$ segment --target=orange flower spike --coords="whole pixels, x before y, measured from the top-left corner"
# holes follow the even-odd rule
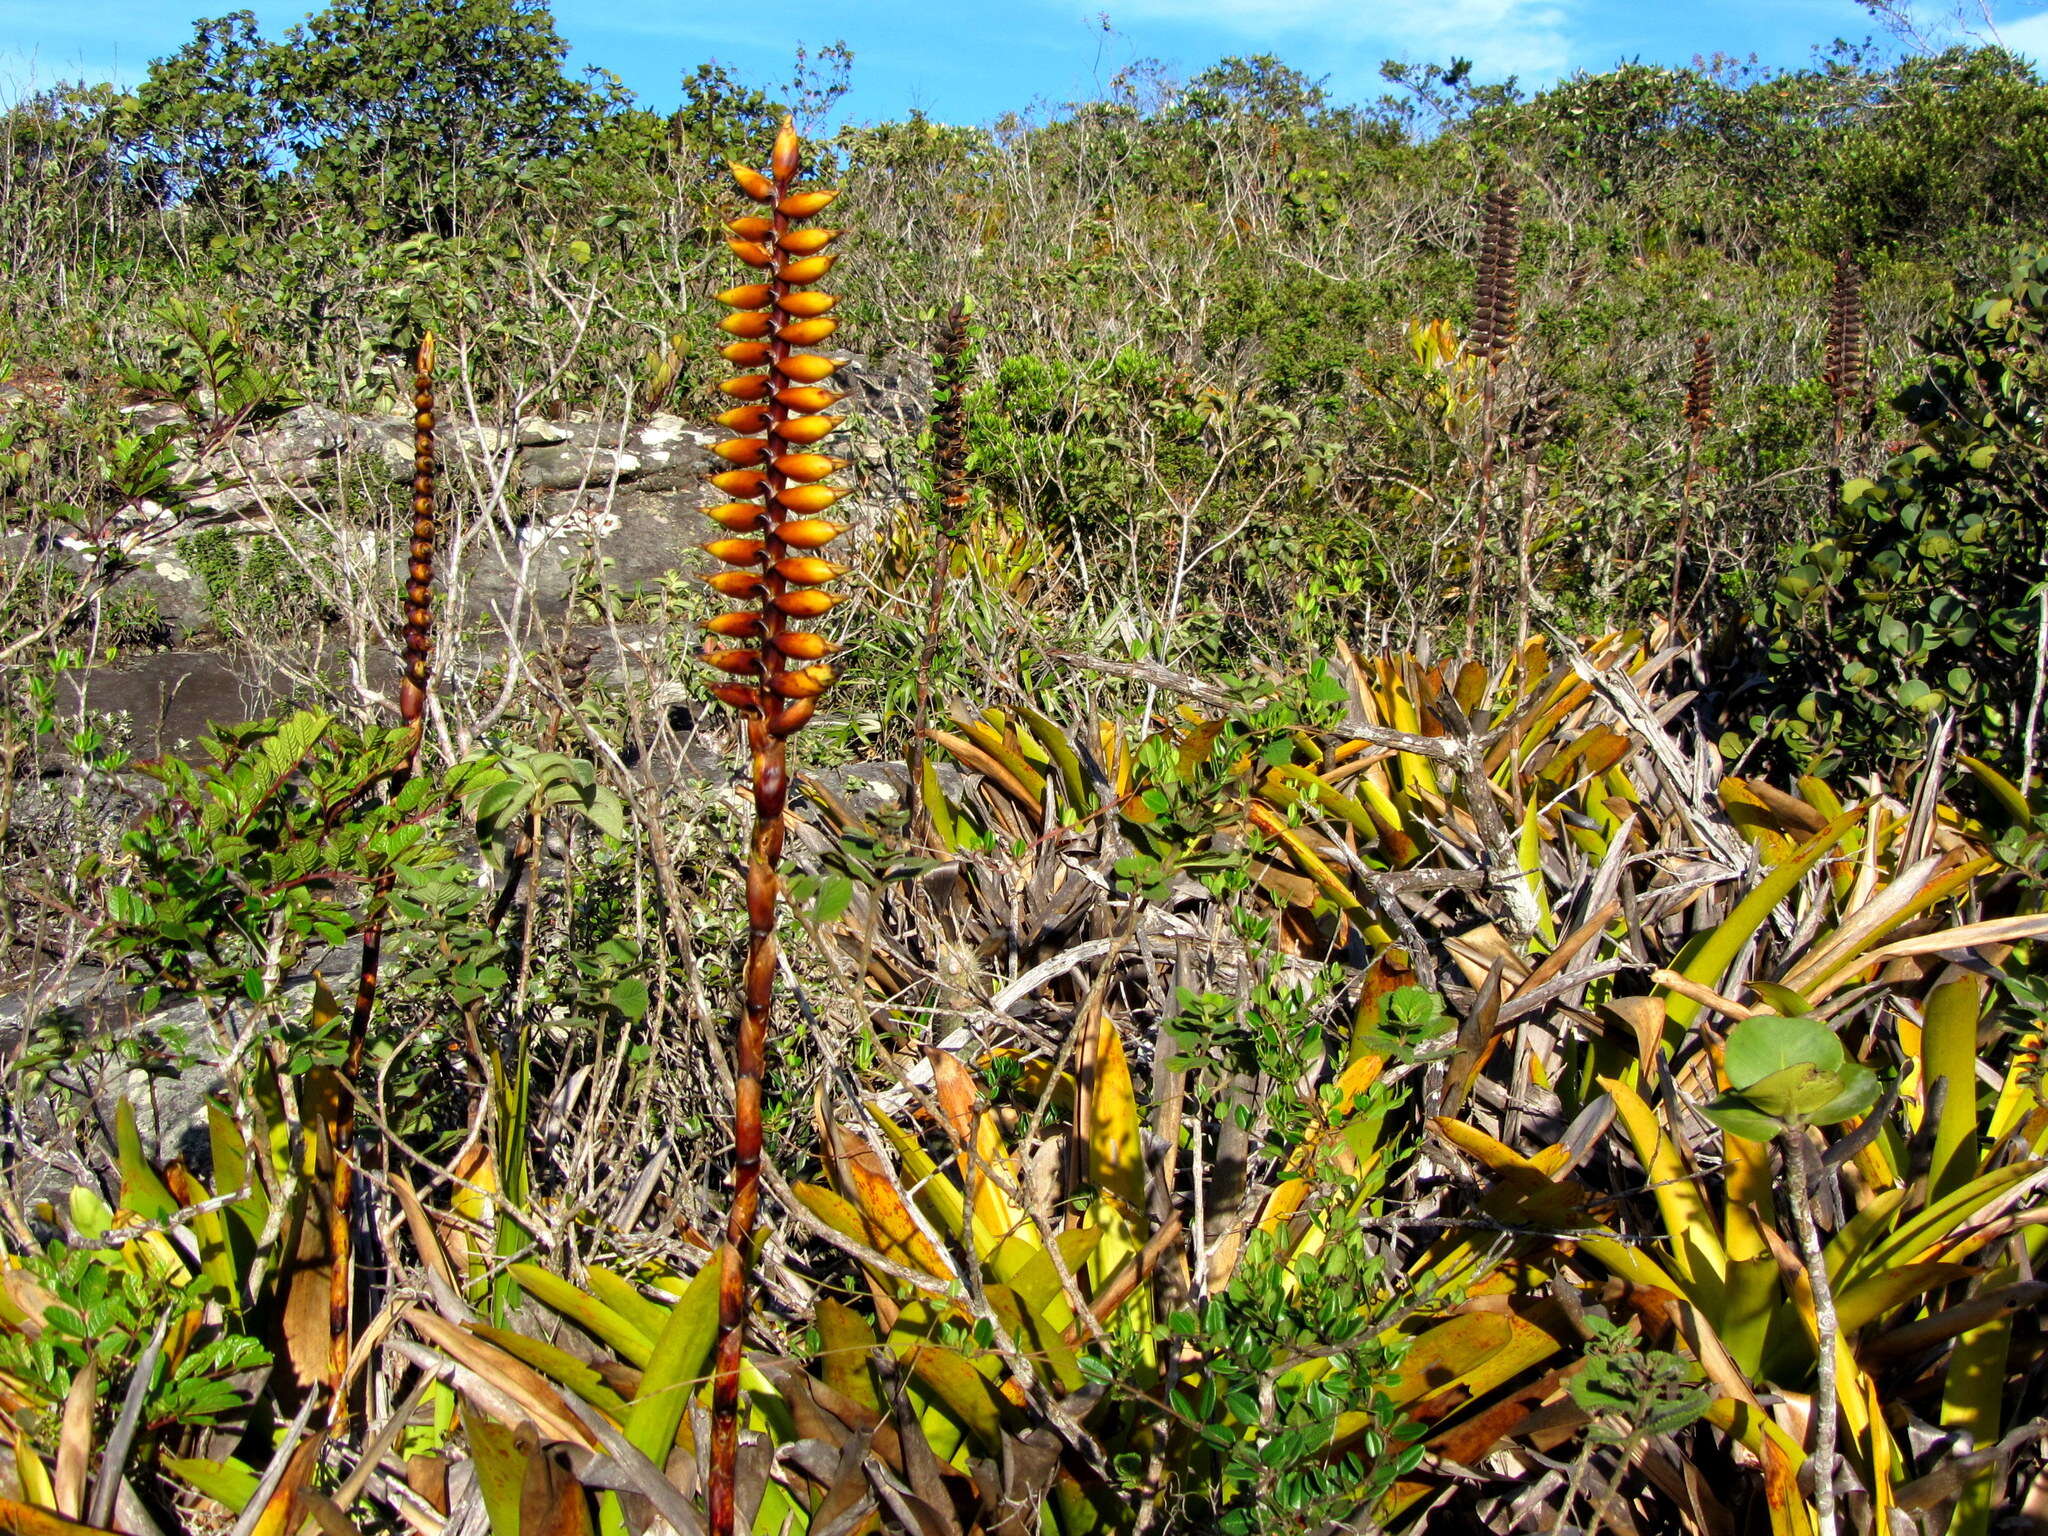
[[[824,314],[840,302],[839,296],[815,290],[786,293],[777,303],[777,308],[786,314],[800,318],[813,318]]]
[[[776,338],[788,344],[802,346],[814,345],[825,340],[839,328],[839,321],[830,318],[798,319],[775,330]],[[747,316],[748,320],[759,317]]]
[[[765,244],[734,239],[727,241],[728,247],[740,260],[753,268],[770,268],[776,262],[774,252]]]
[[[739,376],[721,382],[718,387],[724,393],[730,397],[743,400],[754,401],[766,399],[772,392],[772,380],[768,374],[752,374]]]
[[[725,290],[716,295],[717,302],[738,310],[758,310],[768,308],[774,301],[772,286],[765,284],[749,284]]]
[[[837,260],[836,254],[822,254],[789,261],[776,268],[775,275],[779,281],[792,284],[806,284],[820,280],[831,271]]]
[[[847,524],[816,518],[786,520],[777,530],[777,534],[784,544],[794,549],[813,550],[823,547],[848,529]]]
[[[758,503],[734,502],[707,509],[707,516],[724,527],[736,533],[756,532],[762,525],[764,510]]]
[[[760,311],[742,311],[719,320],[719,328],[727,333],[744,339],[757,340],[767,336],[776,329],[774,318],[770,314]],[[828,321],[797,322],[804,325],[834,324]]]
[[[774,469],[790,480],[805,483],[814,482],[847,466],[848,460],[815,453],[782,454],[773,461]]]
[[[791,118],[785,117],[776,136],[771,153],[771,173],[774,181],[785,186],[795,179],[801,165],[800,140]]]
[[[769,179],[761,175],[758,171],[735,162],[728,162],[728,169],[734,180],[745,194],[757,202],[768,203],[776,200],[776,189]]]
[[[834,594],[810,587],[786,592],[772,599],[772,606],[787,617],[809,619],[821,616],[832,607],[846,599],[847,594]]]
[[[739,538],[712,540],[700,547],[717,559],[725,563],[735,565],[749,565],[759,563],[764,556],[764,544],[759,540]]]
[[[773,567],[774,572],[785,580],[803,586],[815,586],[832,580],[845,573],[848,567],[815,557],[794,556],[775,561]]]
[[[818,384],[841,367],[840,362],[811,354],[798,353],[784,358],[773,364],[777,373],[800,384]]]
[[[729,219],[724,226],[730,233],[743,239],[754,241],[766,241],[774,234],[774,225],[772,219],[751,215]]]
[[[824,512],[847,494],[845,490],[814,484],[800,484],[786,487],[775,494],[774,501],[788,511],[805,517]]]
[[[843,234],[842,229],[810,228],[786,232],[776,243],[780,249],[794,256],[803,257],[817,254]]]
[[[761,496],[766,488],[766,477],[760,470],[738,469],[715,474],[709,477],[709,483],[727,495],[737,498],[753,498]]]
[[[771,643],[777,651],[790,658],[807,662],[820,660],[841,648],[823,637],[812,633],[791,631],[774,637]]]
[[[790,219],[803,219],[815,216],[839,196],[838,189],[806,189],[791,191],[777,203],[777,210]]]
[[[755,404],[737,407],[722,413],[715,418],[718,424],[736,433],[757,434],[766,430],[770,420],[770,413],[764,405]]]
[[[830,415],[805,415],[790,418],[773,426],[773,434],[784,441],[795,444],[810,444],[819,442],[843,425],[844,418]]]
[[[727,361],[742,368],[759,368],[769,363],[772,357],[772,349],[765,342],[741,340],[730,343],[720,348],[720,355]]]
[[[726,462],[744,468],[762,463],[768,457],[769,447],[764,440],[757,438],[736,438],[714,444],[711,451]]]

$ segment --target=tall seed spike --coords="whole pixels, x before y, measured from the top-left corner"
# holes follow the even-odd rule
[[[1519,316],[1519,274],[1520,242],[1519,189],[1503,182],[1489,189],[1485,202],[1479,251],[1475,264],[1474,321],[1467,349],[1490,363],[1500,362],[1517,339]]]
[[[335,1116],[333,1168],[326,1193],[329,1207],[326,1237],[331,1276],[327,1298],[328,1384],[335,1392],[335,1424],[347,1423],[348,1397],[342,1387],[353,1351],[352,1300],[357,1267],[352,1255],[355,1227],[354,1149],[357,1135],[357,1087],[366,1064],[368,1039],[380,984],[382,939],[386,910],[395,888],[395,873],[387,869],[375,879],[360,939],[357,984],[351,1008]],[[413,775],[424,730],[431,674],[434,559],[437,530],[437,503],[433,375],[438,351],[435,333],[425,331],[416,352],[414,384],[415,455],[412,488],[413,519],[404,596],[404,641],[398,713],[409,735],[388,777],[387,790],[394,798]]]
[[[1694,339],[1692,369],[1687,385],[1682,415],[1685,423],[1696,435],[1711,428],[1715,415],[1716,357],[1712,337],[1703,333]]]
[[[1829,319],[1824,378],[1839,408],[1861,399],[1867,389],[1867,342],[1861,290],[1861,274],[1852,251],[1845,247],[1838,255],[1834,271],[1829,310]]]

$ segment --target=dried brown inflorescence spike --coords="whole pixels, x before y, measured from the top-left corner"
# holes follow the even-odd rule
[[[711,509],[711,518],[730,534],[702,546],[727,567],[706,577],[716,592],[747,605],[713,619],[704,659],[716,674],[712,695],[740,712],[747,727],[755,809],[745,884],[749,937],[734,1063],[734,1185],[720,1267],[719,1331],[714,1362],[711,1466],[707,1508],[710,1536],[731,1536],[734,1525],[739,1392],[747,1310],[748,1263],[760,1197],[762,1083],[774,990],[777,881],[789,787],[786,741],[806,724],[836,674],[822,659],[837,647],[794,623],[823,614],[839,598],[820,589],[846,569],[816,554],[846,527],[818,516],[845,493],[822,483],[848,461],[810,449],[839,431],[844,419],[824,412],[840,396],[819,386],[840,366],[835,360],[797,350],[823,341],[838,325],[824,316],[838,301],[807,286],[829,273],[837,257],[823,252],[841,231],[799,227],[833,200],[834,192],[794,187],[804,156],[794,125],[786,119],[771,148],[769,175],[737,164],[732,173],[744,194],[773,211],[732,220],[732,252],[758,275],[719,296],[734,312],[721,327],[737,339],[721,349],[727,360],[748,371],[720,386],[740,406],[719,416],[720,424],[739,435],[713,448],[722,464],[710,481],[731,500]]]
[[[1824,378],[1833,396],[1838,413],[1867,397],[1870,389],[1867,340],[1861,290],[1862,276],[1851,251],[1845,248],[1839,254],[1835,265],[1829,309]]]
[[[1518,269],[1521,243],[1518,188],[1502,183],[1489,190],[1486,198],[1476,273],[1475,317],[1468,342],[1469,351],[1493,364],[1499,362],[1518,339],[1520,298]]]
[[[1717,362],[1712,336],[1702,333],[1694,339],[1692,366],[1686,389],[1681,418],[1696,437],[1709,430],[1715,419],[1715,397]]]
[[[934,371],[933,447],[936,488],[941,510],[941,531],[949,538],[958,538],[964,533],[962,522],[968,505],[967,452],[964,397],[968,340],[967,314],[963,306],[955,306],[945,322],[937,343]]]

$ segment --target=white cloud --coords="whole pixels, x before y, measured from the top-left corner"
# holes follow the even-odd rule
[[[1123,0],[1111,14],[1202,25],[1288,50],[1286,57],[1305,60],[1314,74],[1318,53],[1298,47],[1303,36],[1329,65],[1337,54],[1354,64],[1366,56],[1448,64],[1454,56],[1470,58],[1482,80],[1514,73],[1526,83],[1544,83],[1564,72],[1572,62],[1571,0],[1398,0],[1392,4],[1361,3],[1357,0]]]
[[[1998,34],[2006,47],[2033,60],[2037,66],[2048,67],[2048,10],[2036,14],[1998,23]]]

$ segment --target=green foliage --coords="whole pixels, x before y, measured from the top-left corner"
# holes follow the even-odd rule
[[[1178,1311],[1167,1320],[1166,1331],[1192,1348],[1204,1365],[1197,1382],[1172,1389],[1172,1411],[1215,1472],[1183,1485],[1187,1516],[1203,1528],[1243,1536],[1315,1531],[1368,1516],[1391,1485],[1422,1462],[1425,1447],[1385,1394],[1404,1351],[1404,1340],[1387,1332],[1390,1280],[1362,1230],[1354,1227],[1312,1254],[1285,1255],[1263,1233],[1254,1237],[1230,1286],[1197,1309]]]
[[[30,1327],[0,1327],[0,1371],[27,1393],[32,1408],[22,1416],[33,1443],[47,1454],[57,1450],[60,1408],[80,1371],[93,1370],[98,1430],[104,1434],[130,1388],[129,1378],[149,1341],[201,1324],[211,1293],[204,1282],[180,1281],[157,1267],[125,1263],[106,1253],[76,1252],[60,1243],[22,1257],[20,1269],[40,1289],[41,1315]],[[199,1342],[158,1356],[141,1402],[145,1454],[179,1429],[212,1427],[237,1417],[249,1407],[248,1376],[270,1363],[270,1354],[254,1336],[213,1324]]]
[[[249,354],[237,312],[231,310],[217,323],[199,305],[173,299],[151,316],[168,334],[158,345],[154,365],[124,369],[121,375],[130,388],[145,396],[175,402],[213,439],[220,439],[237,427],[271,419],[299,403],[280,374],[257,363]]]
[[[1899,405],[1918,427],[1919,441],[1874,478],[1848,482],[1836,524],[1824,537],[1789,550],[1775,588],[1757,611],[1768,677],[1750,714],[1750,728],[1779,742],[1801,765],[1867,767],[1916,755],[1929,715],[1953,709],[1972,752],[2016,761],[2035,684],[2033,660],[2048,522],[2048,461],[2040,444],[2040,424],[2048,407],[2048,254],[2023,257],[2004,289],[1959,310],[1926,340],[1929,374],[1900,394]]]
[[[622,95],[615,81],[576,82],[561,71],[567,50],[545,5],[529,0],[340,0],[268,42],[248,11],[201,23],[184,50],[154,65],[137,95],[137,126],[170,192],[274,216],[277,168],[286,158],[311,191],[337,199],[371,231],[432,229],[445,234],[514,192],[523,166],[575,151]]]
[[[180,543],[179,555],[204,586],[209,614],[223,635],[275,640],[298,634],[331,618],[334,610],[316,578],[275,535],[258,533],[244,538],[225,528],[206,528]]]
[[[1731,1134],[1760,1142],[1805,1126],[1829,1125],[1868,1111],[1878,1098],[1879,1083],[1873,1070],[1850,1059],[1834,1030],[1817,1018],[1758,1015],[1740,1021],[1728,1035],[1723,1064],[1731,1088],[1704,1108],[1709,1118]]]

